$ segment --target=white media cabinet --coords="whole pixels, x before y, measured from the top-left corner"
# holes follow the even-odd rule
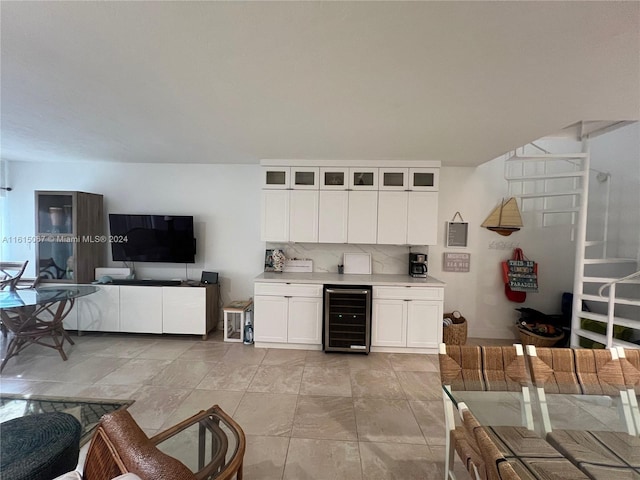
[[[98,289],[96,293],[78,299],[73,309],[64,321],[64,328],[81,332],[95,331],[106,332],[202,335],[205,340],[211,331],[215,329],[218,322],[218,309],[219,285],[194,286],[157,286],[119,285],[97,285]]]

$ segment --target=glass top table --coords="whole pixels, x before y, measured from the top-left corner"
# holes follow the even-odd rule
[[[3,328],[11,331],[12,335],[8,345],[6,354],[0,366],[0,373],[10,359],[32,344],[37,344],[57,350],[65,362],[67,358],[63,348],[65,341],[75,344],[68,334],[64,329],[63,324],[64,319],[72,309],[77,298],[93,294],[98,290],[95,286],[81,285],[70,285],[66,286],[42,287],[9,291],[0,291],[0,318]]]
[[[534,388],[530,388],[531,396],[534,400],[531,404],[532,410],[533,430],[544,436],[545,428],[543,421],[543,410],[547,410],[552,430],[560,429],[629,432],[628,424],[622,409],[620,398],[606,395],[579,395],[546,393],[545,398],[546,408],[537,400]],[[525,400],[521,391],[451,391],[443,385],[444,392],[456,407],[461,403],[465,404],[482,425],[501,426],[527,426],[523,416]]]

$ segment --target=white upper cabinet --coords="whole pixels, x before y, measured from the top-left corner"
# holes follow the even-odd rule
[[[290,188],[291,167],[263,167],[263,189],[286,189]]]
[[[407,244],[407,228],[408,192],[395,192],[379,191],[378,206],[377,239],[377,244],[383,244],[402,245]]]
[[[380,179],[379,182],[379,190],[404,191],[409,189],[409,168],[379,168]]]
[[[354,192],[331,190],[321,190],[319,193],[319,224],[318,241],[321,243],[347,243],[348,239],[348,233],[349,194]]]
[[[348,183],[349,181],[349,168],[333,167],[322,167],[320,170],[320,190],[347,190],[349,187]]]
[[[354,190],[378,190],[378,168],[356,168],[349,168],[349,189]]]
[[[438,192],[408,192],[407,219],[407,239],[406,243],[410,245],[436,245],[438,238]]]
[[[319,167],[291,167],[291,176],[290,187],[295,190],[318,190],[319,186]]]
[[[289,221],[289,241],[293,242],[314,243],[318,243],[319,205],[319,191],[310,191],[306,190],[298,191],[295,190],[290,192],[290,203],[289,210],[290,214]]]
[[[261,241],[272,242],[276,242],[289,241],[290,199],[291,192],[287,190],[262,190],[262,197],[261,234]]]
[[[378,191],[350,191],[348,199],[348,243],[359,244],[376,244],[378,215]]]
[[[412,191],[438,191],[439,187],[439,168],[409,168],[409,182],[408,189]]]

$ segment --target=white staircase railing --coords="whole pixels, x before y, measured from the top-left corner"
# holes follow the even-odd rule
[[[613,328],[616,321],[615,313],[616,297],[616,285],[620,283],[625,283],[637,277],[640,277],[640,270],[634,273],[607,283],[601,286],[598,291],[599,296],[604,297],[604,290],[609,288],[609,292],[607,304],[607,316],[606,339],[606,348],[612,348],[613,344]],[[624,303],[628,304],[640,306],[640,299],[638,300],[628,300]],[[640,323],[636,327],[640,327]]]

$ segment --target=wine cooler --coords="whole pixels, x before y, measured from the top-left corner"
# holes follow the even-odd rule
[[[370,286],[354,286],[324,285],[324,351],[331,352],[355,352],[368,353],[370,349],[371,307],[372,290]]]

